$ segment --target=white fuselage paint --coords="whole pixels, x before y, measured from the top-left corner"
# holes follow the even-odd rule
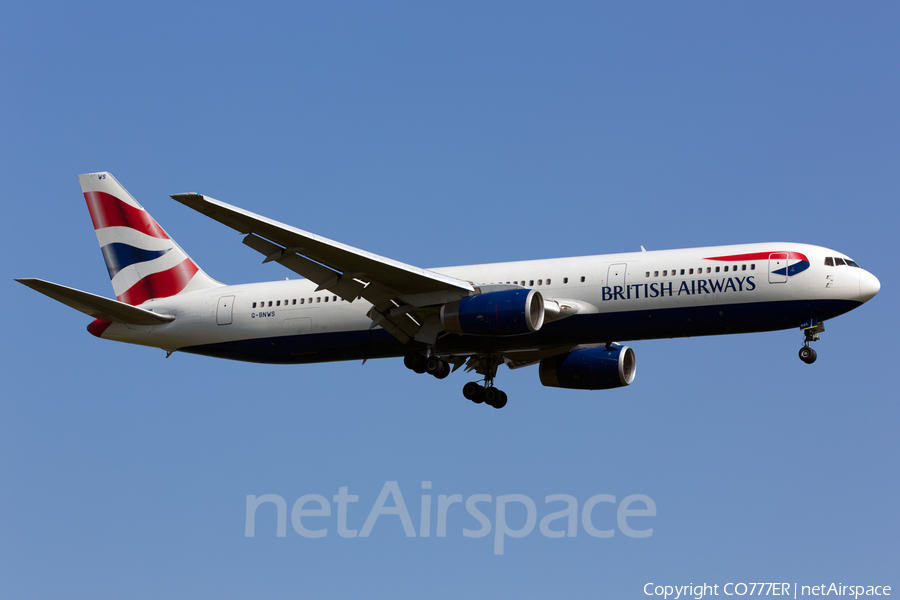
[[[570,300],[581,302],[581,315],[593,313],[631,313],[666,309],[738,306],[753,306],[758,315],[760,305],[790,301],[843,301],[857,305],[869,300],[878,290],[878,279],[860,267],[825,265],[825,257],[848,258],[843,254],[823,247],[790,243],[765,243],[448,267],[431,270],[480,285],[513,283],[540,291],[545,299]],[[174,322],[151,326],[130,326],[114,322],[103,333],[102,338],[172,350],[215,344],[303,335],[322,335],[370,330],[372,321],[365,315],[372,305],[361,299],[350,303],[325,291],[316,292],[316,283],[301,279],[218,287],[145,302],[141,308],[175,316]],[[780,278],[781,283],[770,283],[771,268],[768,259],[720,261],[709,257],[787,252],[803,254],[811,263],[803,272]],[[799,327],[799,323],[781,324],[774,313],[772,324],[760,330]],[[692,335],[690,331],[673,334],[662,326],[656,334],[641,338]],[[220,314],[220,298],[234,297],[225,302],[229,315]],[[703,334],[732,332],[724,329]],[[626,335],[614,341],[633,340]]]

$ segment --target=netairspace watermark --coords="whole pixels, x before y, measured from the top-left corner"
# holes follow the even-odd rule
[[[419,528],[416,530],[397,481],[386,481],[383,486],[361,529],[348,529],[348,517],[352,504],[359,503],[359,495],[348,493],[348,487],[341,487],[330,501],[320,494],[305,494],[295,501],[290,512],[290,521],[295,532],[304,538],[324,538],[330,533],[329,522],[320,519],[332,517],[332,501],[336,506],[336,519],[332,521],[340,538],[370,537],[380,517],[397,517],[381,527],[400,526],[407,538],[432,536],[432,522],[436,523],[435,538],[448,537],[448,512],[460,513],[464,509],[481,527],[477,529],[461,528],[462,536],[469,538],[483,538],[494,532],[494,555],[503,555],[506,538],[523,538],[532,533],[536,525],[543,536],[550,538],[577,537],[579,518],[585,534],[598,538],[612,538],[617,530],[629,538],[650,538],[654,532],[652,528],[636,529],[647,525],[646,520],[628,522],[629,518],[656,517],[656,504],[648,495],[632,494],[618,501],[615,495],[599,494],[590,497],[579,507],[578,499],[568,494],[554,494],[544,497],[544,508],[554,510],[543,515],[538,526],[538,504],[525,494],[492,495],[488,494],[473,494],[464,499],[462,494],[437,494],[434,510],[432,493],[422,493],[420,501]],[[245,537],[256,537],[257,512],[261,506],[271,504],[276,508],[275,536],[280,538],[287,535],[288,504],[282,496],[275,494],[246,495]],[[599,503],[616,505],[615,522],[597,523],[593,511]],[[524,523],[520,517],[522,508],[512,509],[517,515],[510,515],[512,523],[507,521],[507,508],[517,505],[525,509]],[[422,490],[432,490],[431,481],[422,481]],[[269,515],[272,509],[264,510]]]
[[[724,584],[691,584],[677,586],[648,583],[642,588],[646,596],[659,596],[666,600],[675,600],[691,598],[698,600],[708,596],[786,596],[795,598],[805,596],[841,596],[858,598],[862,596],[891,596],[891,586],[877,585],[846,585],[839,583],[812,585],[802,585],[795,583],[755,583],[729,583]]]

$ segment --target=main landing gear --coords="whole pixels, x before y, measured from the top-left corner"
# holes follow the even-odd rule
[[[820,323],[815,319],[811,319],[801,324],[801,328],[804,333],[804,345],[799,352],[799,358],[807,364],[811,364],[815,362],[817,358],[815,350],[810,347],[811,342],[819,341],[819,333],[824,332],[824,323]]]
[[[472,356],[468,362],[467,371],[472,370],[485,376],[483,385],[478,382],[469,382],[463,388],[464,397],[477,404],[483,403],[498,409],[503,408],[507,403],[507,394],[493,386],[493,380],[496,373],[498,361],[491,355],[481,356]],[[439,379],[445,379],[453,369],[449,363],[438,356],[434,355],[426,356],[417,352],[411,351],[404,356],[404,365],[411,370],[419,374],[428,373]],[[461,361],[455,364],[461,366]]]
[[[468,382],[463,388],[463,396],[477,404],[483,403],[498,409],[503,408],[507,403],[508,398],[506,393],[490,385],[486,379],[484,387],[477,382]]]
[[[408,352],[404,358],[404,363],[406,367],[420,374],[427,373],[439,379],[444,379],[451,373],[451,365],[436,355],[427,357],[416,352]]]

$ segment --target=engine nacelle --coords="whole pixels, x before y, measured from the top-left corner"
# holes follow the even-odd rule
[[[445,331],[473,335],[517,335],[538,331],[544,322],[544,301],[539,291],[526,289],[512,289],[469,296],[441,306],[440,317],[442,326]]]
[[[601,347],[575,350],[566,354],[541,360],[539,370],[541,383],[545,386],[572,389],[584,389],[589,390],[608,389],[630,385],[634,380],[636,368],[635,354],[631,348],[625,346]]]

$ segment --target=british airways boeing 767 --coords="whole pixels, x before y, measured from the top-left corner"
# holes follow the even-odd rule
[[[635,352],[617,341],[755,332],[800,328],[805,335],[799,358],[811,364],[817,357],[810,345],[824,329],[824,321],[846,313],[873,298],[881,288],[878,279],[842,253],[822,247],[792,243],[766,243],[423,269],[335,242],[196,193],[174,194],[173,199],[246,235],[243,243],[304,279],[226,286],[207,276],[109,172],[78,176],[117,298],[111,299],[37,279],[18,279],[22,283],[96,319],[87,328],[96,337],[182,352],[261,363],[307,363],[403,356],[407,368],[442,379],[461,367],[482,377],[462,387],[465,398],[502,409],[508,397],[493,385],[500,364],[515,368],[538,364],[542,385],[574,389],[608,389],[631,384],[635,376]]]

